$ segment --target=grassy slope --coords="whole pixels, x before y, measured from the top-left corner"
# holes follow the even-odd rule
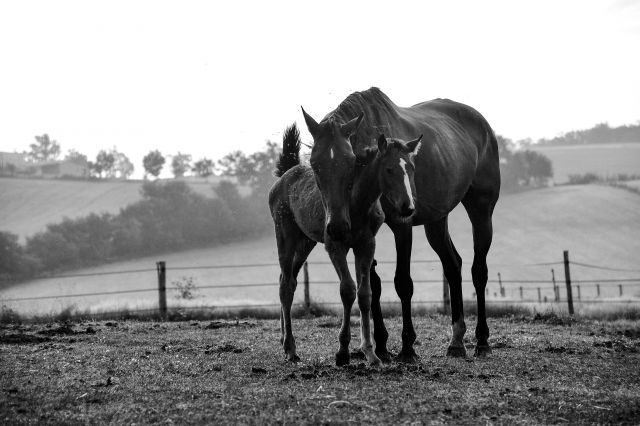
[[[47,224],[61,221],[64,217],[75,218],[85,216],[91,213],[116,213],[122,208],[141,199],[140,192],[142,181],[84,181],[1,178],[0,183],[0,230],[14,233],[23,238],[44,230]],[[208,182],[201,180],[186,180],[190,187],[195,191],[205,196],[214,196],[215,194],[211,188],[217,178],[211,177]]]
[[[111,424],[155,423],[204,424],[546,424],[637,424],[640,413],[640,328],[638,322],[548,322],[501,318],[489,320],[494,351],[488,359],[452,359],[444,356],[450,332],[448,317],[415,317],[420,365],[391,364],[375,371],[354,358],[349,367],[334,368],[333,354],[337,347],[338,318],[297,319],[294,324],[300,364],[284,362],[279,341],[279,321],[271,320],[205,323],[201,322],[155,323],[151,322],[87,323],[70,325],[0,326],[0,418],[7,424]],[[386,320],[390,335],[389,348],[396,353],[400,347],[401,321],[397,316]],[[473,319],[468,319],[467,352],[473,353]],[[357,324],[353,324],[351,348],[359,346]]]
[[[538,147],[534,145],[527,148],[543,154],[552,159],[554,174],[554,181],[558,183],[567,182],[569,174],[581,174],[592,172],[602,176],[614,175],[620,173],[640,175],[640,143],[626,143],[624,144],[606,144]]]
[[[548,188],[503,196],[495,211],[495,238],[489,258],[490,278],[495,280],[498,271],[505,281],[517,279],[548,279],[550,284],[550,266],[524,266],[541,262],[562,262],[562,250],[568,249],[574,261],[620,268],[637,269],[637,243],[640,239],[640,196],[625,190],[604,186],[591,185]],[[12,303],[18,311],[48,313],[75,304],[80,309],[106,310],[125,307],[136,308],[155,307],[157,303],[155,261],[166,260],[168,268],[167,281],[169,286],[182,277],[192,277],[198,287],[231,284],[239,287],[200,290],[198,300],[178,303],[171,291],[169,304],[206,305],[216,304],[279,303],[276,286],[239,288],[244,283],[277,283],[279,271],[274,237],[267,237],[258,240],[122,262],[82,271],[90,273],[144,269],[149,271],[130,274],[39,280],[2,291],[0,298],[52,295],[137,289],[150,289],[147,293],[89,297],[82,299],[63,299]],[[463,278],[470,279],[469,269],[473,256],[470,225],[462,208],[452,214],[450,224],[454,241],[463,259]],[[439,263],[420,263],[413,266],[412,274],[417,283],[414,300],[432,300],[441,298],[441,285],[437,283],[419,283],[419,279],[440,280],[441,272]],[[313,264],[309,268],[312,282],[327,281],[331,283],[312,285],[311,296],[316,301],[339,302],[335,273],[330,266]],[[573,266],[572,280],[601,278],[639,277],[640,272],[610,272]],[[421,228],[414,228],[413,260],[435,260],[436,256],[429,246]],[[395,252],[392,235],[384,226],[377,241],[377,259],[394,260]],[[393,286],[394,264],[379,265],[378,270],[383,279],[383,300],[397,301]],[[171,268],[270,262],[268,267],[220,269],[195,269],[177,270]],[[310,256],[311,262],[327,262],[327,257],[322,246],[317,246]],[[518,296],[518,284],[506,283],[507,296]],[[617,287],[603,287],[603,296],[616,296]],[[558,282],[563,280],[563,265],[554,265]],[[583,286],[582,294],[586,297],[595,295],[595,288]],[[532,289],[525,296],[538,298],[534,284],[521,284]],[[464,283],[464,294],[469,298],[473,291],[470,283]],[[498,291],[497,283],[489,283],[491,297]],[[297,291],[296,298],[300,300],[303,291]],[[552,290],[544,291],[550,296]]]

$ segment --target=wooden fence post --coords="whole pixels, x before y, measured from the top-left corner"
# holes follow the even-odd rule
[[[520,285],[519,290],[521,301],[523,298],[523,287],[521,286]]]
[[[304,294],[304,302],[305,310],[308,314],[310,312],[311,304],[310,299],[309,280],[308,263],[305,261],[303,265],[303,272]]]
[[[442,277],[443,281],[443,310],[445,315],[449,314],[450,312],[450,294],[448,281],[443,271]]]
[[[166,264],[163,260],[156,263],[157,268],[158,280],[159,302],[159,309],[160,315],[163,320],[166,320],[167,314],[166,288]]]
[[[554,292],[554,298],[555,302],[559,302],[560,295],[559,294],[559,288],[557,285],[555,277],[555,273],[553,268],[551,268],[552,280]]]
[[[565,282],[566,284],[567,296],[568,310],[570,315],[574,314],[573,300],[572,295],[571,279],[570,274],[569,257],[569,253],[566,249],[563,253],[564,257]]]
[[[596,284],[597,296],[598,297],[600,297],[601,293],[600,295],[600,284]]]
[[[541,289],[540,287],[537,287],[538,298],[538,302],[540,303],[542,302]]]
[[[504,288],[502,284],[501,275],[502,274],[498,273],[498,280],[500,288],[500,291],[501,297],[505,297],[505,292]]]
[[[622,284],[620,284],[618,285],[619,289],[619,296],[622,297],[623,295],[623,288]]]
[[[576,286],[577,290],[577,299],[580,300],[581,300],[581,294],[580,285],[578,285]]]

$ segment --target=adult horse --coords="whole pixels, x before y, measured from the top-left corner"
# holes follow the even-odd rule
[[[473,229],[474,257],[471,271],[477,299],[478,318],[475,333],[477,340],[475,354],[481,356],[490,353],[485,307],[485,290],[488,274],[486,259],[492,240],[492,214],[499,195],[500,177],[497,141],[491,127],[481,114],[469,106],[446,99],[436,99],[405,108],[397,106],[377,87],[351,94],[328,116],[347,121],[363,111],[365,118],[351,137],[356,152],[372,145],[380,132],[395,138],[409,138],[422,133],[424,138],[415,156],[415,212],[409,217],[398,214],[398,210],[385,199],[381,200],[387,223],[394,235],[397,255],[397,262],[394,280],[396,290],[401,300],[403,320],[402,349],[398,356],[401,361],[413,362],[418,358],[413,348],[416,336],[411,317],[411,300],[413,293],[413,284],[410,274],[413,226],[424,225],[428,241],[440,259],[450,287],[451,301],[452,338],[447,351],[448,356],[466,356],[463,339],[466,329],[464,320],[461,281],[461,259],[450,237],[448,226],[448,214],[461,202],[468,213]],[[381,357],[388,357],[386,346],[387,334],[380,311],[380,280],[372,266],[371,281],[373,294],[372,308],[376,346],[375,352]],[[305,114],[308,126],[313,136],[315,123]]]
[[[371,290],[369,277],[375,249],[375,236],[384,219],[379,199],[383,196],[389,205],[406,215],[413,214],[414,207],[411,186],[412,174],[406,170],[406,164],[411,163],[410,155],[418,144],[420,139],[405,143],[398,140],[387,141],[383,135],[378,137],[377,149],[364,149],[359,156],[355,156],[347,138],[355,132],[362,119],[362,115],[348,122],[330,120],[313,126],[314,143],[310,159],[311,167],[299,163],[300,134],[294,124],[284,133],[283,150],[277,164],[276,175],[280,177],[269,192],[269,204],[274,223],[281,271],[280,280],[281,320],[282,342],[287,358],[292,361],[298,360],[291,322],[291,309],[299,270],[316,244],[323,242],[340,280],[340,293],[343,305],[343,318],[339,336],[340,348],[336,355],[336,365],[349,364],[350,321],[351,309],[356,297],[356,288],[348,268],[346,257],[350,248],[354,250],[358,301],[361,314],[361,349],[370,364],[378,366],[381,362],[374,352],[370,328]]]

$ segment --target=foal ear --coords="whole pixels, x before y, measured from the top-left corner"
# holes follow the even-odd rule
[[[312,136],[316,137],[314,136],[317,134],[319,126],[317,122],[309,115],[306,112],[303,107],[301,107],[306,124],[308,129]]]
[[[341,124],[340,130],[343,136],[348,137],[352,134],[356,132],[364,116],[364,112],[360,112],[362,113],[357,117],[342,125]]]
[[[388,143],[387,144],[387,140],[384,134],[380,134],[378,138],[378,151],[382,154],[384,154],[386,152]]]
[[[406,145],[411,155],[416,155],[418,152],[421,146],[421,142],[423,135],[420,135],[417,139],[407,142]]]

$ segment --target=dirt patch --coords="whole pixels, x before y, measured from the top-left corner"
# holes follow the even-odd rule
[[[22,333],[11,333],[13,334],[0,335],[0,344],[13,344],[17,345],[22,344],[34,344],[46,342],[50,341],[51,339],[47,337],[38,336],[30,334]]]
[[[553,424],[557,423],[596,424],[635,424],[640,415],[640,379],[637,331],[640,322],[572,322],[570,327],[554,319],[489,319],[493,352],[488,358],[473,358],[475,319],[467,319],[466,358],[449,358],[445,356],[450,334],[449,317],[416,317],[414,321],[421,345],[415,347],[421,361],[414,364],[393,363],[372,369],[358,356],[359,330],[353,329],[351,365],[336,368],[333,358],[338,346],[337,317],[293,320],[299,363],[286,362],[280,343],[279,321],[220,322],[222,327],[210,329],[190,322],[160,323],[125,321],[116,327],[102,323],[91,326],[100,333],[86,333],[86,325],[73,325],[70,330],[85,335],[69,346],[64,340],[69,330],[49,326],[50,334],[37,334],[41,327],[25,330],[0,330],[0,370],[0,416],[7,424],[38,423],[158,423],[165,422],[205,424],[322,424],[331,423],[404,424],[419,423],[458,424]],[[390,352],[397,353],[401,347],[401,319],[387,319]]]

